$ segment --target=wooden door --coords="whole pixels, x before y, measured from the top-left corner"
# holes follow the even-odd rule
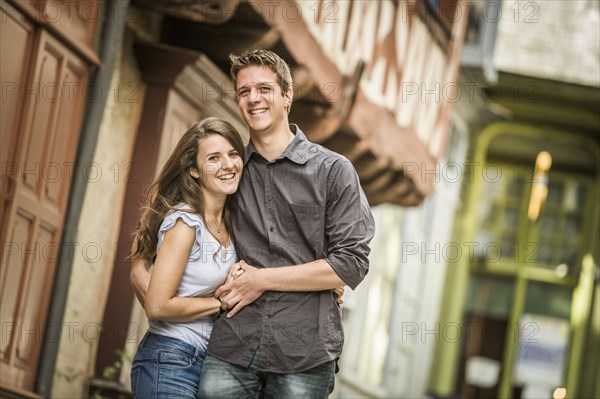
[[[0,344],[1,388],[31,391],[34,385],[57,258],[59,252],[62,227],[69,195],[84,103],[84,93],[88,76],[87,67],[80,58],[43,29],[34,30],[22,15],[15,12],[6,3],[2,3],[2,82],[16,83],[17,93],[2,104],[2,184],[3,198],[0,236],[2,244],[2,267],[0,275],[0,294],[2,329]]]

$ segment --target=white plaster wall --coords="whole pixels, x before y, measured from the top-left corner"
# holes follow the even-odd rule
[[[374,272],[370,272],[355,292],[348,291],[345,295],[348,317],[345,318],[346,342],[342,356],[336,390],[332,396],[338,398],[389,397],[426,398],[428,383],[435,347],[439,340],[456,338],[449,334],[457,332],[438,323],[446,274],[453,272],[448,267],[448,260],[455,255],[450,251],[453,225],[456,211],[460,203],[461,186],[467,179],[466,170],[463,166],[467,148],[467,130],[464,120],[458,115],[452,115],[457,144],[450,151],[450,158],[439,161],[436,166],[438,170],[433,195],[427,198],[422,205],[416,208],[405,208],[388,205],[378,206],[372,209],[376,220],[376,234],[371,244],[372,252],[370,256],[372,269],[390,268],[395,269],[395,290],[388,332],[374,342],[385,349],[385,366],[382,380],[378,385],[364,377],[380,369],[381,364],[367,364],[364,334],[372,334],[374,330],[372,316],[380,310],[372,299],[381,289],[374,282]]]
[[[600,86],[600,3],[596,0],[541,0],[535,1],[527,0],[525,1],[503,1],[501,17],[499,23],[494,62],[497,69],[520,74],[598,87]]]

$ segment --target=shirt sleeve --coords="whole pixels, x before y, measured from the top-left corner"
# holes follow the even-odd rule
[[[341,159],[331,168],[328,180],[328,195],[325,216],[325,231],[328,241],[326,261],[350,288],[355,289],[367,274],[369,266],[368,256],[370,252],[369,244],[375,234],[375,222],[365,195],[360,185],[359,179],[351,163],[346,159]]]
[[[202,250],[201,245],[201,232],[203,223],[199,216],[195,214],[177,210],[169,213],[164,219],[159,229],[158,236],[158,250],[162,244],[166,232],[174,227],[178,219],[180,219],[187,225],[194,228],[196,232],[194,244],[190,253],[189,260],[194,261],[200,259]]]

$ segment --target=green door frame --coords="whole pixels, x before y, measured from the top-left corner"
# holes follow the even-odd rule
[[[589,236],[598,230],[598,207],[588,206],[588,210],[592,215],[584,229],[587,238],[578,281],[571,281],[544,273],[532,273],[521,267],[515,275],[516,282],[509,326],[519,322],[525,302],[527,281],[541,281],[566,285],[575,285],[572,301],[571,316],[571,339],[569,343],[568,368],[566,379],[566,386],[569,397],[577,397],[579,369],[586,337],[588,317],[591,307],[594,285],[594,260],[591,255],[593,243]],[[542,141],[548,140],[549,134],[554,141],[582,145],[592,151],[596,162],[596,183],[600,176],[600,151],[596,142],[588,137],[577,134],[514,122],[497,122],[485,127],[477,139],[472,170],[473,174],[467,193],[464,213],[456,222],[461,223],[459,237],[462,242],[473,242],[477,227],[477,206],[484,180],[484,168],[487,163],[488,150],[493,140],[504,133]],[[462,324],[471,267],[468,257],[461,257],[453,267],[454,272],[447,275],[440,320],[441,325],[452,323]],[[461,346],[459,342],[446,342],[441,339],[436,348],[435,358],[430,377],[430,390],[438,395],[449,396],[456,392],[455,382],[459,364]],[[499,397],[506,398],[511,397],[511,378],[518,341],[514,335],[519,333],[513,329],[507,334],[503,364],[509,367],[503,367],[499,392]],[[598,203],[598,184],[594,184],[591,194],[590,204]]]

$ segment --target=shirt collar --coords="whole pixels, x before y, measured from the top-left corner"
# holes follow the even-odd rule
[[[290,124],[289,129],[294,135],[293,139],[280,156],[275,159],[287,158],[293,162],[301,165],[306,163],[308,158],[309,143],[306,137],[299,127],[295,124]],[[258,153],[251,140],[250,140],[245,150],[244,164],[246,165],[253,153]]]

